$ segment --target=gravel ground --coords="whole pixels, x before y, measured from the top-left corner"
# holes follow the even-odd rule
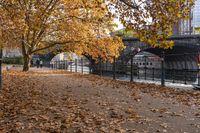
[[[103,132],[108,133],[115,133],[119,132],[124,133],[144,133],[164,132],[175,133],[200,133],[200,91],[189,90],[173,89],[156,85],[139,83],[132,83],[124,81],[114,81],[108,78],[103,78],[93,75],[83,75],[61,71],[35,70],[25,73],[14,70],[13,69],[12,71],[4,72],[3,88],[0,93],[0,132],[39,133],[47,132],[64,133],[99,133]]]

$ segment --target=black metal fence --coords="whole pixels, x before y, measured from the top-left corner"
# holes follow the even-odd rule
[[[61,61],[54,61],[50,62],[48,66],[52,69],[53,69],[57,70],[55,69],[66,70],[72,72],[77,72],[85,74],[87,74],[92,73],[89,70],[89,64],[88,60],[86,63],[84,60],[84,59],[79,60],[77,59],[73,60],[69,60]]]
[[[186,84],[192,84],[196,81],[199,81],[196,79],[200,79],[199,74],[199,69],[196,62],[192,58],[196,58],[197,62],[198,60],[196,52],[195,54],[184,54],[153,56],[143,56],[137,57],[132,56],[128,62],[124,62],[123,59],[116,60],[114,57],[114,63],[102,62],[100,60],[98,64],[93,63],[93,64],[88,61],[82,59],[78,60],[55,61],[50,63],[50,68],[53,69],[62,69],[73,72],[78,72],[86,74],[92,73],[93,74],[97,74],[101,76],[108,76],[113,78],[114,79],[124,80],[137,81],[153,81],[162,83],[160,84],[165,86],[165,82],[177,83]]]

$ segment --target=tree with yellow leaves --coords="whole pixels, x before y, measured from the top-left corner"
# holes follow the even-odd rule
[[[182,19],[190,19],[189,16],[190,12],[195,0],[109,0],[110,9],[113,13],[114,14],[119,17],[121,21],[125,26],[128,30],[132,30],[134,32],[134,36],[138,37],[140,40],[148,44],[152,47],[168,48],[172,48],[175,42],[167,40],[168,37],[172,36],[172,26]]]
[[[91,56],[94,60],[101,59],[112,61],[113,56],[119,56],[119,52],[124,48],[124,46],[120,38],[114,37],[104,36],[111,30],[113,29],[113,21],[112,15],[108,12],[108,8],[104,1],[100,0],[32,0],[0,0],[0,10],[1,14],[0,19],[0,29],[3,34],[0,37],[2,46],[7,47],[11,46],[20,47],[24,58],[24,64],[23,71],[28,71],[31,59],[33,54],[43,51],[56,51],[54,50],[71,51],[81,55]],[[98,38],[98,34],[105,37]]]

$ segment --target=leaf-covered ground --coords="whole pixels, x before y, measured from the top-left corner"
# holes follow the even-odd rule
[[[3,87],[0,93],[0,132],[27,133],[43,133],[47,132],[58,133],[116,133],[120,132],[125,133],[149,132],[152,133],[158,132],[181,133],[196,133],[200,132],[200,92],[192,90],[190,91],[183,91],[152,85],[126,82],[122,81],[116,81],[106,78],[102,78],[92,75],[82,75],[58,71],[33,71],[26,73],[18,71],[11,71],[7,72],[4,72]]]

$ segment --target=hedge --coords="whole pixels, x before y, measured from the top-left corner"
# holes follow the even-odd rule
[[[3,57],[3,60],[2,60],[4,64],[18,64],[22,65],[23,63],[23,57]]]

